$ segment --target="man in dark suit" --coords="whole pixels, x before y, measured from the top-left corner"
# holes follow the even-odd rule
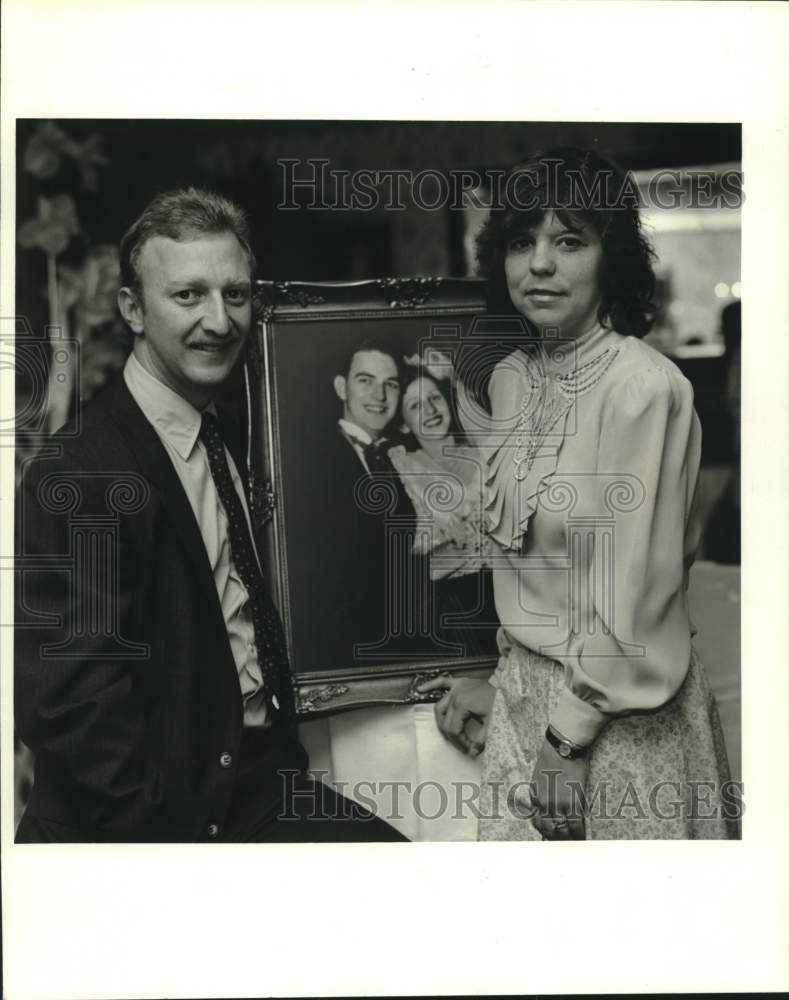
[[[326,471],[321,483],[319,529],[310,534],[308,559],[295,568],[297,592],[305,594],[304,605],[315,627],[314,643],[305,658],[316,668],[364,667],[394,660],[408,654],[408,628],[413,629],[413,613],[408,621],[407,606],[417,592],[417,581],[405,579],[414,573],[416,562],[411,554],[415,516],[412,506],[387,454],[392,442],[387,435],[398,417],[400,398],[400,372],[395,357],[383,341],[369,340],[354,346],[340,361],[332,384],[342,407],[337,424],[327,429],[320,448],[321,468]]]
[[[254,265],[245,215],[228,200],[190,188],[156,197],[129,231],[122,242],[119,308],[134,337],[134,349],[121,376],[86,408],[80,428],[66,426],[46,454],[27,467],[17,511],[21,578],[16,594],[22,620],[16,635],[16,719],[20,736],[36,755],[34,787],[16,836],[18,841],[302,841],[403,839],[391,827],[306,777],[307,756],[298,741],[292,684],[279,617],[263,587],[242,481],[243,464],[211,401],[237,363],[251,326],[251,281]]]

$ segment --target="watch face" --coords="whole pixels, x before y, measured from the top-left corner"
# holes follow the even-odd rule
[[[572,748],[565,742],[560,742],[558,749],[559,755],[565,758],[569,758],[572,752]]]

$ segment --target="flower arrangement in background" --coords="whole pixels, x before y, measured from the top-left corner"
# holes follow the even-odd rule
[[[115,307],[119,278],[118,247],[111,245],[92,245],[80,226],[74,193],[65,191],[52,195],[38,194],[36,215],[21,222],[16,235],[21,247],[41,250],[47,259],[47,278],[44,293],[48,304],[49,322],[47,332],[51,355],[69,338],[79,343],[79,356],[70,356],[68,364],[51,365],[46,395],[46,429],[54,431],[66,421],[73,407],[78,373],[81,397],[87,399],[123,364],[126,354],[124,329]],[[100,135],[93,134],[82,140],[76,139],[54,122],[41,122],[27,142],[22,157],[22,168],[43,184],[57,177],[67,163],[75,165],[80,189],[89,193],[97,192],[99,170],[109,164],[102,152]],[[79,262],[66,264],[60,260],[76,239],[82,242]]]
[[[75,162],[80,172],[82,185],[86,190],[93,191],[97,190],[98,168],[107,165],[108,161],[101,151],[101,137],[95,133],[82,141],[74,139],[59,125],[49,120],[40,124],[26,146],[23,159],[24,169],[40,180],[47,180],[55,176],[60,169],[64,159],[70,159]]]

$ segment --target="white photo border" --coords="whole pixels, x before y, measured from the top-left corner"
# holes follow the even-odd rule
[[[746,807],[742,842],[553,844],[221,847],[78,845],[43,849],[13,845],[11,629],[2,628],[2,818],[5,991],[10,1000],[29,998],[494,994],[543,992],[779,990],[789,988],[787,961],[789,682],[787,663],[787,517],[788,230],[789,8],[784,4],[638,3],[352,3],[166,2],[7,0],[3,7],[1,322],[14,315],[15,120],[20,117],[619,121],[731,121],[743,123],[743,271],[745,343],[743,351],[743,752]],[[3,560],[11,536],[13,463],[1,454]],[[14,412],[8,372],[2,372],[2,418]],[[10,621],[11,593],[4,578],[0,622]]]

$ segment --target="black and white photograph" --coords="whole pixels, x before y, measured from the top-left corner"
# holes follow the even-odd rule
[[[740,820],[739,488],[741,128],[736,124],[211,123],[23,120],[18,123],[18,291],[29,370],[18,370],[19,588],[16,672],[20,840],[244,840],[261,817],[233,819],[259,768],[267,837],[326,837],[321,821],[287,822],[286,773],[312,768],[326,787],[341,785],[364,817],[368,806],[408,839],[736,839]],[[283,258],[267,266],[278,243],[258,246],[243,203],[283,236]],[[130,153],[143,133],[158,140],[144,176]],[[228,452],[213,458],[205,412]],[[145,298],[146,262],[158,297],[155,317]],[[351,168],[380,159],[379,172]],[[220,487],[230,475],[239,501]]]
[[[464,9],[446,39],[470,25],[468,80],[449,51],[428,56],[429,27],[446,21],[434,5],[412,50],[378,40],[390,97],[372,81],[373,50],[344,41],[326,77],[329,12],[313,8],[301,60],[245,61],[223,53],[202,105],[153,52],[117,63],[130,99],[47,100],[7,89],[3,112],[2,501],[4,850],[13,862],[3,886],[18,956],[8,997],[192,996],[195,969],[205,970],[203,995],[361,995],[677,989],[771,988],[779,982],[782,861],[757,876],[786,820],[781,627],[785,580],[767,583],[786,550],[779,512],[786,459],[775,457],[785,349],[783,193],[767,198],[767,103],[704,78],[705,97],[650,81],[642,104],[612,61],[596,98],[562,77],[595,78],[578,54],[580,5],[557,5],[571,48],[529,77],[499,19],[500,68],[477,12]],[[347,938],[350,957],[418,940],[444,962],[474,925],[481,966],[458,950],[443,973],[425,954],[415,960],[421,981],[351,963],[320,986],[297,942],[315,941],[327,963]],[[120,913],[154,958],[77,971],[77,956],[100,912],[110,925]],[[219,956],[155,929],[220,915],[231,910]],[[61,969],[30,961],[30,927],[69,925]],[[724,27],[739,24],[734,13],[709,16],[709,61],[720,71]],[[777,936],[753,950],[745,899],[770,917]],[[611,27],[611,55],[635,67],[634,39]],[[199,36],[217,17],[190,3],[184,38]],[[590,927],[562,959],[557,920]],[[702,938],[718,956],[736,954],[737,975],[704,965]],[[490,13],[526,30],[529,12],[495,4]],[[770,18],[787,33],[775,4],[763,24],[734,4],[756,39]],[[512,962],[525,932],[534,969],[515,975]],[[65,90],[107,66],[99,47]],[[257,969],[238,959],[260,932],[265,943]],[[621,942],[595,973],[581,974],[614,936]],[[112,43],[138,36],[124,7]],[[668,39],[650,2],[640,23]],[[250,9],[247,30],[281,22]],[[144,34],[158,53],[178,39]],[[350,29],[354,4],[334,13]],[[413,11],[391,33],[405,40]]]

